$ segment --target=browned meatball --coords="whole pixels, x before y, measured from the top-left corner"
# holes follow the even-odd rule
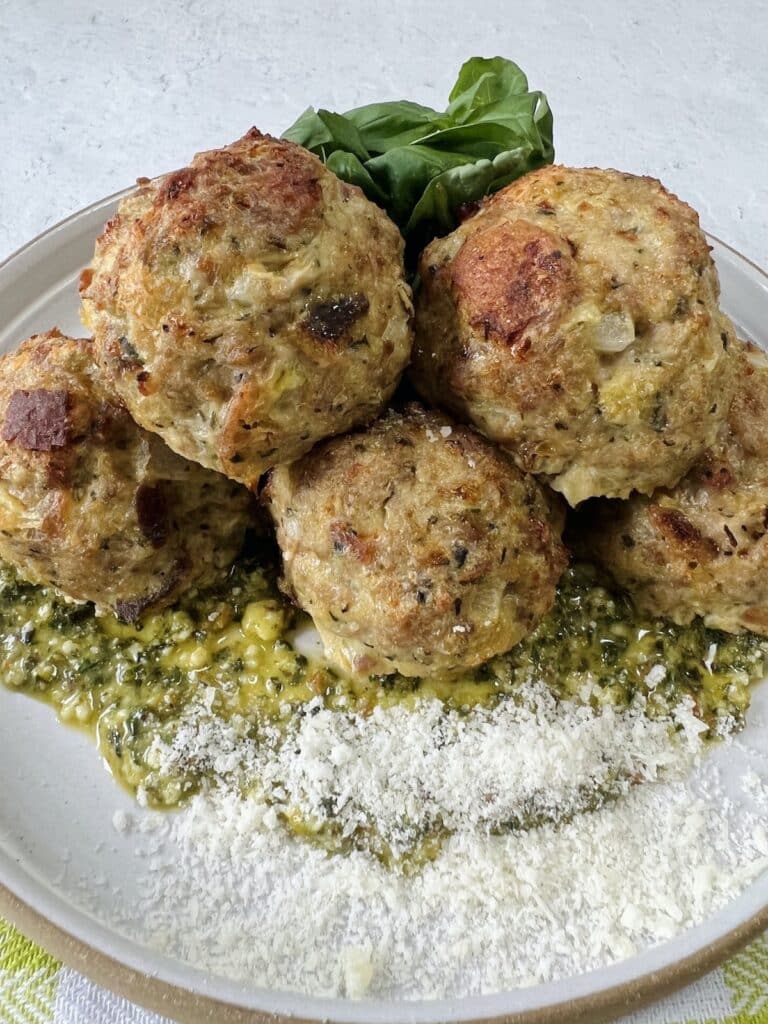
[[[93,332],[102,366],[138,424],[157,433],[179,454],[251,486],[267,468],[305,453],[318,440],[375,418],[386,405],[410,356],[412,299],[403,275],[403,241],[394,223],[358,189],[342,182],[313,155],[294,144],[253,131],[226,148],[198,154],[187,168],[143,184],[125,200],[97,242],[94,260],[81,279],[84,321]]]
[[[509,458],[469,428],[456,425],[443,416],[412,406],[403,414],[391,412],[367,430],[325,443],[297,462],[273,470],[264,495],[277,526],[287,589],[313,618],[331,662],[344,671],[423,676],[474,666],[511,647],[529,633],[554,602],[555,586],[567,559],[560,541],[560,518],[535,480],[521,473]]]
[[[448,236],[430,244],[421,257],[413,372],[416,387],[430,400],[472,421],[484,434],[509,449],[522,469],[541,475],[573,505],[593,495],[625,497],[633,490],[649,493],[658,486],[673,485],[715,439],[725,417],[732,392],[730,361],[725,350],[734,332],[718,308],[718,277],[695,212],[654,180],[608,170],[549,167],[523,177],[484,202],[479,212]]]
[[[158,437],[139,428],[101,381],[90,341],[67,338],[55,330],[30,338],[0,360],[0,556],[15,565],[25,579],[55,587],[74,600],[94,602],[99,610],[113,610],[122,620],[135,621],[146,607],[169,604],[185,587],[211,579],[238,554],[250,516],[251,497],[245,489],[221,476],[178,457]]]
[[[707,625],[738,633],[746,628],[768,635],[768,358],[754,346],[738,345],[738,386],[723,439],[675,488],[657,491],[652,497],[635,496],[627,502],[597,502],[586,507],[581,522],[581,539],[588,552],[604,564],[642,609],[686,624],[699,614]]]

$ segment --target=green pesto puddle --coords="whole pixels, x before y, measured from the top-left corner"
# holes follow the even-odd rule
[[[130,626],[94,614],[91,607],[68,603],[50,589],[22,582],[11,567],[0,565],[0,636],[2,643],[2,681],[6,687],[49,702],[62,721],[90,731],[116,779],[135,793],[140,786],[150,806],[164,808],[178,806],[206,783],[205,767],[193,759],[159,778],[147,754],[157,738],[170,745],[186,710],[215,692],[215,714],[253,723],[249,736],[256,740],[265,724],[283,729],[315,698],[333,710],[366,714],[376,705],[413,704],[423,698],[439,699],[448,708],[463,711],[511,699],[522,684],[533,678],[545,681],[560,699],[583,700],[587,686],[590,704],[628,706],[638,694],[646,697],[648,716],[667,716],[688,695],[712,735],[741,726],[750,698],[750,685],[765,675],[768,641],[752,634],[734,636],[704,627],[699,619],[686,628],[638,614],[626,597],[609,589],[594,567],[580,563],[565,572],[555,606],[533,635],[510,652],[456,678],[417,680],[396,676],[346,679],[297,651],[290,640],[298,623],[296,612],[277,589],[275,569],[250,555],[237,563],[218,586],[188,593],[172,608],[146,616],[140,625]],[[284,816],[284,824],[296,834],[334,850],[340,848],[331,828],[319,831],[298,817]],[[426,836],[420,846],[419,859],[435,855],[440,836]],[[651,669],[659,664],[667,668],[662,680]]]

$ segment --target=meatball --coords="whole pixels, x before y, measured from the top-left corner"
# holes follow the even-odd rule
[[[421,290],[417,304],[413,379],[423,396],[475,424],[482,432],[511,451],[521,469],[541,475],[573,505],[593,495],[625,497],[634,489],[644,493],[675,483],[714,440],[727,412],[732,385],[727,346],[734,336],[732,326],[718,308],[719,281],[695,212],[654,180],[609,170],[554,167],[528,174],[485,201],[478,212],[448,236],[429,244],[420,261]]]
[[[560,540],[560,520],[536,480],[519,472],[510,458],[470,429],[412,405],[403,414],[392,411],[366,431],[329,441],[298,462],[273,470],[263,494],[276,524],[283,560],[285,589],[312,617],[324,643],[328,659],[343,672],[425,676],[475,666],[508,649],[529,633],[553,603],[556,583],[567,561]]]
[[[252,495],[224,477],[178,457],[155,435],[141,429],[102,384],[90,341],[71,339],[54,330],[27,340],[13,353],[0,357],[0,556],[16,566],[23,577],[35,583],[49,584],[76,601],[92,601],[100,611],[110,610],[125,621],[135,621],[146,607],[166,605],[191,584],[205,582],[237,556],[250,515]]]
[[[385,407],[408,360],[412,341],[410,292],[403,275],[403,243],[397,228],[360,190],[341,181],[312,154],[293,143],[277,140],[252,129],[244,138],[223,149],[198,154],[189,167],[151,182],[146,180],[125,200],[98,240],[92,265],[81,276],[82,316],[94,335],[102,367],[138,424],[160,435],[177,453],[252,487],[267,467],[305,454],[318,440],[374,419]]]
[[[735,362],[738,370],[737,389],[723,438],[675,488],[659,490],[651,497],[635,496],[627,502],[603,501],[588,504],[579,518],[580,538],[588,553],[597,558],[630,593],[638,607],[653,614],[666,616],[678,623],[688,623],[698,614],[710,626],[733,632],[751,630],[768,635],[768,358],[752,345],[739,345]]]

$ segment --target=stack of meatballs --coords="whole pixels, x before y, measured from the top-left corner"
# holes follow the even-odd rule
[[[550,609],[568,555],[561,539],[567,506],[580,506],[570,529],[580,550],[603,563],[643,608],[685,622],[697,614],[721,628],[768,630],[768,603],[760,576],[767,544],[768,364],[760,352],[739,342],[718,306],[718,279],[695,212],[651,179],[605,170],[549,167],[528,175],[483,202],[453,233],[430,244],[420,258],[415,310],[404,270],[402,237],[387,215],[303,148],[253,130],[233,145],[196,156],[189,167],[153,181],[142,179],[105,228],[80,283],[82,314],[93,340],[69,339],[54,331],[30,339],[0,361],[0,554],[29,579],[130,622],[220,575],[238,554],[258,497],[272,516],[283,561],[283,588],[314,619],[330,663],[345,672],[426,676],[475,666],[519,643]],[[424,405],[399,399],[398,385],[407,368]]]

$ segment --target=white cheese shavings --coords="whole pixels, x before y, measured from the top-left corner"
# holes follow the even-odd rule
[[[492,710],[453,713],[434,700],[413,707],[376,708],[369,717],[332,712],[313,702],[281,742],[276,732],[256,744],[240,722],[221,722],[202,707],[189,717],[173,745],[157,747],[158,772],[189,758],[211,766],[216,782],[177,814],[141,814],[135,831],[144,900],[121,908],[121,930],[199,968],[254,985],[321,995],[410,999],[461,996],[544,982],[601,967],[694,926],[729,901],[768,865],[767,813],[735,812],[700,757],[703,727],[685,703],[673,723],[645,718],[641,707],[625,710],[555,701],[545,688],[532,683],[521,692],[519,704],[507,700]],[[357,849],[343,857],[292,837],[281,821],[289,813],[346,830],[373,829],[399,850],[439,821],[451,832],[437,856],[418,869],[398,870]],[[615,797],[591,813],[580,813],[606,789]],[[549,822],[526,831],[514,823],[529,815]]]
[[[268,730],[259,744],[247,734],[249,723],[240,717],[225,721],[211,713],[209,703],[193,708],[169,745],[156,738],[146,757],[160,776],[181,766],[201,769],[227,787],[252,788],[256,783],[276,812],[296,815],[317,825],[334,824],[345,837],[361,831],[377,833],[395,855],[406,854],[424,833],[439,825],[452,832],[515,826],[530,820],[558,820],[599,804],[604,797],[624,793],[636,782],[654,780],[663,772],[689,770],[706,728],[693,713],[691,701],[680,704],[674,719],[648,719],[642,702],[627,710],[606,705],[596,710],[585,704],[558,701],[544,684],[531,684],[492,710],[477,708],[469,714],[447,710],[439,700],[423,700],[415,711],[403,706],[375,707],[369,716],[328,710],[319,698],[308,703],[285,736]]]
[[[649,689],[653,689],[661,683],[666,678],[667,670],[665,666],[661,664],[656,664],[647,673],[644,680]]]
[[[274,800],[276,791],[284,794],[278,802],[313,822],[337,824],[347,836],[358,830],[376,830],[395,853],[405,853],[418,837],[438,822],[451,831],[489,830],[526,820],[557,820],[599,803],[605,794],[622,794],[637,782],[656,779],[664,770],[688,770],[705,728],[686,703],[678,710],[678,733],[671,732],[669,720],[649,720],[640,709],[621,711],[608,705],[596,712],[588,706],[558,703],[547,688],[530,686],[524,704],[507,701],[492,711],[477,709],[470,715],[447,711],[439,701],[424,702],[416,714],[405,707],[375,708],[369,717],[342,715],[314,705],[276,752],[261,765],[259,773],[265,793]]]
[[[341,957],[344,973],[345,994],[350,998],[360,998],[366,994],[373,978],[374,971],[369,948],[351,946],[342,949]]]
[[[116,810],[112,817],[112,824],[116,831],[120,833],[125,833],[130,830],[132,823],[131,817],[123,810]]]

